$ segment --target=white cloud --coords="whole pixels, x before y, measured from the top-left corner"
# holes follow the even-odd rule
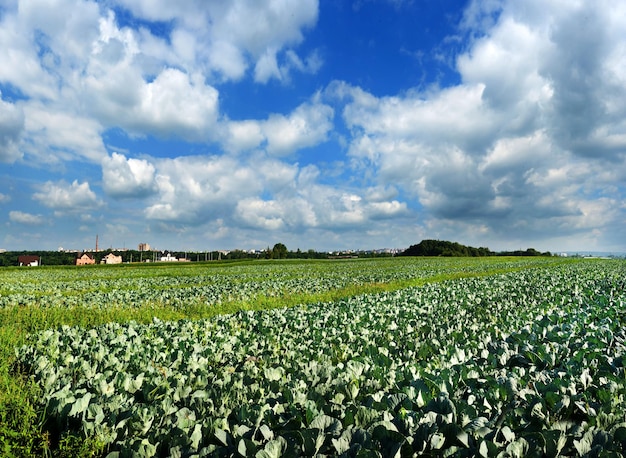
[[[47,207],[60,211],[79,212],[99,207],[103,204],[98,200],[96,194],[91,190],[88,182],[79,183],[76,179],[70,184],[62,180],[56,183],[49,181],[40,186],[40,191],[34,194],[33,198]]]
[[[9,220],[16,223],[28,225],[39,225],[43,223],[43,219],[42,219],[41,215],[36,215],[19,211],[9,211]]]
[[[277,61],[279,52],[286,47],[299,44],[303,40],[302,29],[315,25],[318,13],[318,2],[314,0],[297,1],[283,0],[265,0],[261,1],[239,0],[229,4],[228,8],[212,8],[210,14],[216,25],[209,31],[213,37],[218,37],[230,43],[244,54],[249,54],[255,63],[255,77],[257,81],[264,82],[273,77],[280,78]]]
[[[503,109],[511,118],[505,121],[511,131],[518,131],[523,134],[536,127],[541,105],[547,103],[552,94],[552,89],[548,80],[540,74],[541,62],[543,55],[541,49],[549,48],[546,35],[547,31],[538,31],[531,24],[523,23],[510,16],[503,16],[488,36],[477,41],[469,52],[460,56],[457,63],[465,84],[484,84],[483,99],[495,109]]]
[[[48,163],[82,158],[98,163],[106,154],[101,135],[101,126],[95,121],[64,110],[58,107],[33,101],[24,105],[25,121],[25,136],[29,139],[23,147],[25,152],[43,163]]]
[[[292,50],[288,50],[285,54],[285,59],[279,64],[276,49],[268,48],[264,54],[259,58],[255,67],[254,72],[255,81],[262,83],[266,83],[273,78],[285,82],[291,81],[291,73],[295,70],[301,73],[314,74],[320,69],[323,63],[319,53],[315,51],[303,60]]]
[[[207,141],[218,137],[219,93],[208,81],[214,73],[225,79],[239,78],[252,66],[262,67],[266,60],[276,64],[276,72],[265,77],[287,78],[291,71],[315,72],[322,62],[315,50],[306,58],[300,58],[292,47],[303,41],[303,31],[317,22],[318,1],[267,0],[262,2],[243,0],[221,4],[194,1],[183,6],[161,1],[117,1],[140,21],[165,21],[173,27],[163,36],[152,35],[147,27],[120,26],[110,4],[71,0],[58,0],[53,3],[35,0],[5,7],[0,17],[0,81],[11,85],[27,98],[18,110],[3,100],[0,111],[3,129],[0,133],[0,161],[13,162],[25,154],[44,162],[56,162],[83,157],[98,164],[106,155],[100,136],[106,129],[118,127],[133,135],[173,136],[191,141]],[[23,152],[18,143],[21,133],[25,141]],[[233,148],[242,148],[235,140]],[[20,121],[24,126],[23,132],[19,130]]]
[[[133,134],[150,134],[160,137],[176,136],[195,141],[209,138],[213,135],[211,131],[217,120],[219,110],[217,89],[204,84],[201,75],[188,75],[176,69],[168,68],[160,72],[154,81],[147,83],[131,70],[124,68],[119,75],[100,79],[90,78],[87,83],[89,87],[89,100],[93,112],[110,126],[118,126]]]
[[[206,2],[194,1],[179,5],[163,0],[141,1],[119,0],[118,3],[125,6],[137,17],[151,21],[173,22],[172,43],[178,55],[188,70],[192,67],[219,74],[224,78],[237,80],[243,77],[249,66],[253,64],[258,81],[265,81],[272,77],[281,78],[277,60],[284,51],[295,52],[289,47],[297,45],[303,40],[303,30],[313,26],[317,20],[319,6],[317,0],[264,0],[260,1],[238,0],[227,2]]]
[[[276,49],[268,48],[259,58],[255,66],[254,75],[255,81],[262,83],[265,83],[272,78],[281,79],[281,74],[278,65],[276,53]]]
[[[64,56],[73,56],[77,59],[82,59],[89,53],[91,42],[97,37],[97,30],[93,26],[97,23],[99,16],[99,9],[98,4],[90,1],[62,0],[56,0],[52,2],[44,0],[30,0],[26,2],[19,2],[19,18],[24,25],[39,32],[35,37],[44,47],[46,52],[62,52]],[[65,62],[60,65],[67,65],[71,62]],[[73,14],[66,14],[69,10]]]
[[[392,201],[384,202],[371,202],[366,207],[369,218],[374,219],[387,219],[398,216],[407,214],[408,212],[407,206],[405,202],[399,202],[397,199]]]
[[[356,229],[362,225],[409,214],[406,203],[395,200],[393,190],[369,189],[362,193],[356,189],[349,191],[334,186],[317,183],[321,173],[314,165],[302,168],[259,154],[247,159],[228,156],[178,158],[173,160],[155,160],[158,191],[145,211],[149,219],[170,224],[185,224],[214,227],[219,220],[222,227],[236,227],[258,231],[277,231],[281,233],[301,233],[310,230]]]
[[[303,60],[292,50],[288,50],[286,54],[287,61],[282,68],[281,71],[284,76],[288,76],[292,69],[295,69],[303,73],[314,74],[322,67],[323,61],[318,51],[314,51]]]
[[[224,146],[228,151],[235,152],[250,150],[256,148],[264,141],[265,137],[263,131],[261,122],[252,120],[248,120],[246,121],[231,121],[226,123],[226,136],[224,140]]]
[[[479,170],[499,174],[514,171],[522,174],[529,170],[540,167],[544,164],[554,160],[554,155],[561,153],[555,150],[549,139],[544,131],[536,131],[530,135],[508,138],[504,138],[498,139],[493,148],[487,151],[487,154],[483,156],[482,162],[479,166]]]
[[[345,103],[343,117],[352,134],[349,149],[352,170],[369,178],[381,189],[394,186],[418,198],[432,227],[454,227],[457,232],[470,231],[477,237],[553,237],[554,229],[566,236],[590,229],[593,219],[600,234],[624,217],[608,208],[623,192],[623,185],[609,186],[623,181],[626,168],[626,126],[624,122],[626,94],[626,69],[622,59],[626,54],[623,31],[626,26],[626,7],[613,8],[607,3],[595,4],[528,1],[522,7],[514,1],[471,2],[463,23],[470,33],[470,46],[456,61],[463,82],[455,86],[407,92],[397,96],[377,97],[349,84],[338,82],[329,86],[324,95]]]
[[[144,159],[126,158],[123,154],[113,153],[111,157],[106,157],[102,162],[103,188],[108,194],[114,197],[144,197],[156,192],[155,172],[155,168],[153,164]]]
[[[135,198],[132,202],[114,201],[118,209],[143,207],[152,229],[167,227],[187,234],[191,226],[215,225],[223,235],[244,225],[246,233],[310,234],[334,241],[332,232],[389,237],[437,234],[466,234],[476,240],[547,237],[556,230],[599,241],[604,237],[617,237],[623,224],[626,170],[626,5],[609,1],[587,2],[490,0],[469,2],[459,31],[465,41],[456,62],[460,83],[447,87],[408,88],[395,95],[377,96],[349,82],[336,82],[305,100],[293,75],[318,73],[324,51],[300,47],[307,30],[317,23],[319,6],[316,0],[235,0],[228,2],[141,0],[88,1],[82,0],[29,1],[4,2],[0,16],[0,83],[5,94],[0,100],[0,162],[54,166],[56,172],[78,169],[85,162],[102,166],[102,188],[109,198]],[[238,83],[271,83],[257,90],[294,89],[296,107],[254,119],[219,111],[241,101],[227,98]],[[72,183],[48,181],[33,196],[42,204],[61,212],[102,208],[103,204],[90,188],[92,166],[86,166],[85,176]],[[297,151],[319,145],[336,139],[336,165],[301,166],[294,161]],[[201,155],[164,159],[151,158],[149,135],[197,143],[183,153]],[[107,152],[102,136],[118,129],[138,142],[122,154]],[[383,226],[390,218],[398,225],[393,231]],[[1,188],[0,203],[12,192]],[[411,231],[398,227],[410,220]],[[127,222],[131,232],[141,223]]]
[[[6,203],[11,201],[11,197],[8,195],[0,193],[0,203]]]
[[[53,3],[35,0],[30,2],[6,5],[0,17],[0,81],[10,84],[26,97],[19,106],[0,100],[0,161],[12,162],[24,156],[34,158],[39,162],[52,163],[83,158],[99,164],[107,155],[101,137],[108,128],[120,128],[132,136],[175,137],[197,142],[219,139],[221,132],[218,89],[208,83],[214,74],[224,79],[240,79],[250,67],[263,68],[265,61],[275,66],[260,79],[276,78],[287,79],[292,71],[313,73],[322,65],[319,54],[315,51],[301,58],[293,48],[303,40],[303,31],[317,23],[318,0],[294,1],[290,0],[238,1],[223,3],[193,1],[180,6],[164,1],[120,1],[108,4],[77,0],[57,0]],[[282,120],[281,132],[291,136],[283,142],[265,129],[263,140],[252,132],[247,139],[241,136],[242,128],[252,126],[256,121],[246,121],[226,128],[233,131],[224,147],[234,150],[249,149],[261,141],[269,141],[269,148],[277,154],[288,154],[290,149],[311,145],[320,138],[320,131],[314,132],[308,126],[286,124],[296,119],[283,119],[277,114],[270,127]],[[147,27],[121,26],[113,10],[118,4],[139,21],[163,21],[172,27],[162,35],[153,35]],[[322,121],[320,129],[329,129],[331,124],[315,117],[311,110],[309,121]]]
[[[0,91],[0,162],[12,162],[18,159],[22,156],[19,146],[19,141],[24,128],[24,115],[23,110],[14,104],[4,101]]]
[[[343,114],[346,123],[352,130],[353,139],[349,151],[350,155],[359,159],[365,158],[382,167],[390,166],[387,161],[403,161],[402,167],[406,166],[406,160],[419,162],[440,161],[441,154],[446,150],[460,149],[470,155],[478,155],[491,146],[497,132],[506,132],[507,119],[499,117],[483,100],[484,84],[471,84],[448,88],[436,93],[410,93],[402,97],[385,97],[378,99],[358,88],[335,86],[331,91],[331,96],[349,97],[349,102],[344,109]]]
[[[232,157],[181,157],[176,159],[155,161],[157,190],[155,202],[148,206],[145,212],[148,219],[167,221],[176,221],[197,224],[216,218],[236,205],[239,200],[261,191],[262,186],[260,177],[254,169],[243,165]]]
[[[53,98],[56,92],[54,88],[55,78],[43,69],[35,45],[32,41],[33,33],[24,33],[25,31],[34,32],[31,26],[19,17],[16,11],[7,10],[0,19],[0,61],[4,64],[0,65],[0,81],[9,83],[20,89],[23,93],[31,97]]]
[[[257,198],[249,198],[238,202],[236,210],[240,220],[255,228],[274,231],[283,228],[285,224],[283,220],[284,210],[279,202],[272,200],[268,201]]]
[[[238,80],[243,77],[248,66],[245,56],[237,46],[231,42],[220,39],[215,39],[206,52],[208,60],[215,72],[220,73],[226,80]]]
[[[383,195],[367,189],[364,197],[355,191],[344,190],[331,186],[316,183],[314,177],[318,176],[310,166],[301,170],[299,174],[293,177],[294,181],[290,186],[283,186],[280,191],[273,194],[273,198],[266,199],[256,196],[239,202],[235,211],[236,219],[251,227],[267,230],[280,230],[298,232],[314,229],[333,230],[355,229],[367,224],[371,228],[375,221],[408,215],[407,205],[396,200],[383,200]]]
[[[267,139],[267,150],[270,154],[280,156],[287,155],[298,149],[313,146],[323,142],[327,139],[328,132],[333,128],[332,120],[334,112],[330,106],[318,103],[301,105],[288,116],[276,115],[271,116],[264,124],[263,128]]]
[[[300,105],[288,115],[273,114],[263,121],[250,120],[242,121],[227,121],[225,134],[222,139],[226,149],[232,152],[249,150],[263,146],[270,155],[280,157],[289,155],[300,149],[315,146],[326,141],[333,128],[334,109],[328,105],[319,102],[317,94],[311,100]]]

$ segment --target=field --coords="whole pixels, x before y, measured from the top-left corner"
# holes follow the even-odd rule
[[[0,349],[2,353],[0,405],[0,451],[3,455],[102,456],[416,456],[622,456],[626,451],[626,376],[624,366],[626,343],[626,262],[614,260],[567,260],[556,258],[474,258],[452,259],[385,258],[364,260],[138,265],[0,270]]]

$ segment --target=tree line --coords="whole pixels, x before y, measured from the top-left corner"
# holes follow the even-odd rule
[[[312,249],[304,251],[298,249],[292,252],[282,243],[277,243],[272,247],[267,247],[264,251],[250,252],[241,250],[223,251],[167,251],[174,257],[178,259],[184,258],[192,262],[241,260],[250,259],[322,259],[348,257],[387,257],[393,254],[368,251],[323,253]],[[494,252],[485,247],[476,248],[449,241],[426,239],[415,245],[411,246],[398,254],[404,256],[433,256],[456,257],[511,256],[551,256],[550,252],[540,252],[531,247],[525,250]],[[62,251],[36,251],[9,251],[0,253],[0,266],[17,266],[19,256],[26,255],[40,256],[41,265],[74,265],[76,258],[79,253]],[[91,252],[97,264],[108,254],[112,253],[122,257],[122,262],[127,263],[159,261],[164,252],[158,251],[149,251],[127,250],[120,251],[110,250],[104,250],[97,253]]]
[[[215,250],[211,251],[168,251],[164,252],[153,250],[148,251],[128,250],[106,250],[95,252],[89,252],[94,258],[98,265],[109,252],[121,257],[123,263],[147,262],[159,261],[165,252],[177,259],[186,259],[192,262],[264,259],[327,259],[330,255],[326,252],[319,252],[312,249],[304,251],[299,249],[290,252],[283,243],[278,243],[262,251],[250,252],[242,250],[222,251]],[[80,253],[76,252],[58,251],[32,250],[34,251],[8,251],[0,253],[0,267],[19,266],[19,257],[25,255],[32,255],[40,257],[40,265],[74,265],[77,257]]]
[[[400,254],[403,256],[421,256],[464,257],[504,256],[551,256],[550,251],[542,253],[533,248],[529,248],[525,250],[494,252],[485,247],[481,247],[477,248],[460,244],[456,242],[444,241],[440,240],[426,239],[415,245],[412,245]]]

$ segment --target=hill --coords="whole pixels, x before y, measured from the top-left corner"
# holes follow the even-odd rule
[[[421,241],[419,244],[411,246],[399,255],[406,256],[433,256],[456,257],[471,257],[494,256],[551,256],[550,252],[541,253],[533,248],[529,248],[523,251],[521,250],[500,252],[496,253],[485,247],[477,248],[460,244],[456,242],[427,239]]]

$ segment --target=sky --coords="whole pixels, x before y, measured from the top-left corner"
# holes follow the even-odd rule
[[[291,250],[326,250],[404,248],[426,239],[448,240],[494,250],[537,249],[543,251],[626,251],[626,2],[601,0],[217,0],[0,0],[0,250],[91,249],[98,235],[100,248],[136,248],[141,241],[161,250],[263,249],[282,242]]]

